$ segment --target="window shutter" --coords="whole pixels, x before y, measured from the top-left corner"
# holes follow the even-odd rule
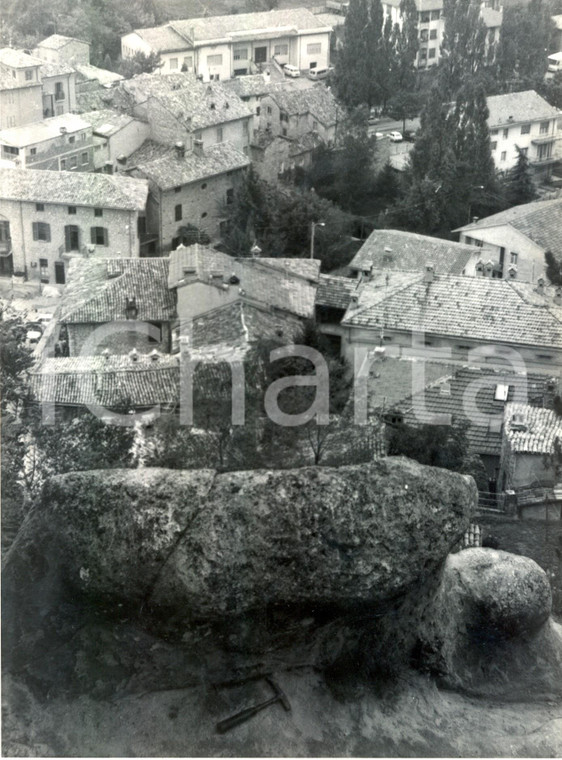
[[[65,226],[65,248],[67,252],[71,250],[70,247],[70,230],[69,225]]]
[[[47,242],[51,242],[51,235],[50,224],[46,223],[45,224],[46,240]]]
[[[108,232],[109,231],[105,228],[101,228],[103,229],[104,243],[104,245],[107,246],[109,245]]]
[[[92,244],[96,244],[96,229],[95,227],[91,227],[91,242]]]
[[[33,222],[32,224],[33,240],[38,240],[38,224],[37,222]]]

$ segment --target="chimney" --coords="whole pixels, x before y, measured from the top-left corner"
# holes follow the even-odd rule
[[[185,146],[183,142],[176,142],[174,146],[176,157],[179,160],[183,159],[185,155]]]
[[[544,278],[540,277],[537,281],[537,292],[541,295],[545,295],[545,282]]]
[[[359,299],[359,295],[357,293],[353,293],[350,297],[350,307],[353,308],[357,308]]]
[[[424,283],[429,283],[433,282],[434,276],[434,266],[431,264],[427,264],[425,268],[424,279]]]
[[[120,154],[116,159],[117,163],[123,166],[126,166],[127,162],[127,156],[124,154]]]
[[[485,270],[485,276],[490,277],[492,277],[492,275],[494,268],[494,264],[490,259],[487,263],[486,261]]]
[[[155,362],[159,361],[160,357],[160,354],[155,348],[149,355],[151,362]]]
[[[203,157],[203,141],[199,139],[195,139],[193,142],[193,154],[199,157]]]
[[[138,352],[136,348],[133,348],[129,354],[129,357],[134,364],[138,361],[139,356]]]
[[[562,306],[562,286],[561,288],[560,286],[556,288],[553,301],[554,301],[554,304],[558,306]]]
[[[513,264],[511,264],[508,268],[507,272],[508,274],[508,278],[511,279],[516,279],[517,275],[517,266]]]
[[[479,276],[484,276],[484,264],[482,260],[478,260],[476,264],[476,275]]]
[[[64,136],[67,132],[67,128],[64,126],[60,126],[59,130],[60,134]]]
[[[110,357],[110,352],[108,348],[107,348],[102,351],[102,356],[104,357],[105,361],[108,361]]]

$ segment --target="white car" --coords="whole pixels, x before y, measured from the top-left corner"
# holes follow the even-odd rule
[[[390,140],[393,142],[399,142],[403,141],[403,137],[401,133],[398,131],[391,131],[389,134]]]
[[[291,64],[285,64],[283,69],[285,77],[286,76],[295,78],[300,77],[300,70],[295,66]]]
[[[383,139],[385,136],[385,134],[381,132],[377,132],[375,133],[375,137],[378,141],[378,139]]]

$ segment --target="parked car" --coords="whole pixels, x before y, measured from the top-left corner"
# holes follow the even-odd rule
[[[42,332],[37,329],[32,329],[27,331],[26,336],[25,345],[30,348],[35,348],[38,344],[42,336]]]
[[[285,64],[283,68],[284,74],[286,76],[295,78],[300,77],[301,74],[299,68],[291,64]]]
[[[391,131],[389,134],[390,140],[393,142],[399,142],[403,141],[403,137],[401,133],[398,131]]]
[[[381,132],[376,132],[375,134],[375,138],[378,139],[383,139],[385,136],[385,134]]]

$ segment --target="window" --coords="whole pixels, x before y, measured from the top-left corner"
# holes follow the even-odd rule
[[[84,132],[80,134],[80,138],[83,143],[86,139],[86,133]]]
[[[272,113],[272,109],[271,106],[267,106],[267,113],[270,114]]]
[[[81,163],[84,165],[88,163],[88,154],[87,152],[83,152],[81,155]]]
[[[40,279],[42,283],[49,283],[49,267],[48,260],[43,258],[39,258],[40,275]]]
[[[70,168],[72,169],[77,167],[77,162],[78,164],[77,157],[78,156],[72,156],[70,159]]]
[[[423,59],[427,58],[427,49],[420,49],[419,51],[419,55],[421,59]]]
[[[507,139],[509,134],[509,129],[507,128],[503,130],[503,139]]]
[[[55,82],[55,100],[63,100],[65,96],[62,83],[61,82],[57,82],[56,84]]]
[[[17,147],[9,146],[3,146],[3,149],[4,153],[12,155],[19,155],[19,150]]]
[[[207,216],[207,212],[203,212],[201,215],[201,218],[206,218]]]
[[[431,58],[435,58],[436,56],[436,48],[430,48],[429,50],[428,57]]]
[[[80,246],[80,232],[78,226],[74,225],[65,225],[65,250],[68,252],[75,250],[79,250]]]
[[[181,221],[182,219],[182,204],[177,204],[175,207],[175,221]]]
[[[243,124],[243,133],[244,135],[248,135],[249,133],[249,123],[248,121],[244,121]]]
[[[33,240],[39,240],[47,242],[51,241],[50,224],[43,222],[33,222],[32,226],[33,236]]]
[[[223,128],[221,127],[217,127],[216,132],[216,139],[217,143],[221,143],[223,140]]]
[[[103,215],[103,209],[101,208],[95,208],[94,211],[94,216],[97,217],[102,217]]]
[[[510,263],[516,265],[518,260],[518,253],[514,252],[510,252]]]
[[[497,146],[497,141],[492,141],[491,144],[491,149],[492,151],[496,150]]]
[[[60,162],[60,168],[61,170],[65,170],[66,168],[66,159],[61,159]]]
[[[74,215],[77,213],[77,209],[76,206],[68,206],[67,210],[69,215]]]
[[[288,44],[279,44],[274,46],[274,55],[284,56],[288,55]]]
[[[226,203],[227,205],[231,205],[234,201],[234,190],[233,188],[229,188],[226,192]]]
[[[30,150],[30,154],[31,156],[35,156],[37,152],[37,149],[35,148],[31,148]]]
[[[248,48],[244,47],[245,48],[234,48],[233,54],[233,58],[235,61],[240,60],[247,60],[248,58]]]
[[[217,54],[219,55],[208,55],[207,58],[207,64],[209,67],[212,66],[221,66],[223,62],[223,58],[222,54]]]
[[[25,77],[26,81],[30,81],[33,80],[33,70],[29,69],[25,71]]]
[[[430,39],[433,40],[437,39],[437,31],[436,29],[432,29],[430,32]]]
[[[322,47],[321,43],[310,43],[308,44],[307,45],[307,54],[311,55],[312,54],[320,54],[322,51]]]
[[[429,23],[430,21],[430,12],[422,12],[420,15],[420,22],[423,23]]]
[[[169,68],[172,69],[177,69],[178,67],[178,58],[171,58],[169,61]]]
[[[284,127],[282,129],[282,134],[283,136],[287,136],[288,132],[287,133],[287,129],[288,128]]]
[[[422,29],[420,32],[420,40],[423,42],[427,42],[428,40],[428,29]]]
[[[498,130],[496,129],[492,130],[490,130],[490,135],[493,136],[497,136],[498,134]]]
[[[75,136],[70,136],[69,139],[69,143],[71,144],[75,143]]]
[[[91,243],[97,245],[101,245],[108,246],[108,233],[106,228],[100,227],[91,227]]]
[[[441,19],[440,18],[441,12],[438,10],[433,10],[435,11],[431,11],[431,19],[432,21]]]
[[[44,204],[42,203],[37,203],[35,204],[36,208],[36,211],[44,211]]]
[[[260,116],[261,110],[261,106],[256,106],[256,116]]]
[[[549,130],[550,123],[549,121],[545,121],[540,123],[540,134],[548,134]]]
[[[192,67],[193,65],[193,57],[191,56],[184,56],[183,61],[182,68],[187,67]]]
[[[528,148],[526,147],[520,149],[520,153],[525,156],[528,154]]]
[[[281,122],[288,122],[289,118],[288,119],[288,115],[286,112],[280,111],[279,118]]]
[[[525,124],[521,126],[521,134],[529,134],[530,132],[531,125],[529,124]]]
[[[506,159],[506,151],[502,151],[504,152],[501,152],[501,156],[500,159],[501,161],[505,161]]]

